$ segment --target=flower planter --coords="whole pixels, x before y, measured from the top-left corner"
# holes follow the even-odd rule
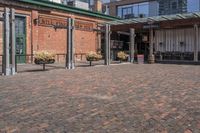
[[[36,59],[35,58],[34,63],[38,65],[43,65],[43,71],[47,70],[46,69],[46,64],[51,64],[55,63],[55,59],[50,59],[45,61],[40,59]]]
[[[45,70],[45,65],[47,64],[51,64],[55,63],[55,58],[54,60],[55,56],[55,55],[49,52],[45,51],[41,51],[41,52],[36,53],[34,63],[38,65],[42,65],[41,64],[43,65],[43,70]]]
[[[55,59],[46,60],[46,61],[40,59],[36,59],[35,58],[34,63],[38,65],[43,64],[51,64],[55,63]]]
[[[123,61],[127,61],[128,57],[128,54],[124,53],[126,52],[121,51],[117,53],[117,57],[119,60],[121,64],[122,62]]]
[[[90,66],[92,66],[92,61],[98,61],[103,57],[101,55],[96,53],[97,52],[91,52],[93,51],[89,52],[86,56],[86,60],[90,62]]]

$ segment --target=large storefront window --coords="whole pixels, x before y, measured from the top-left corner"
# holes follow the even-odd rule
[[[145,17],[149,16],[149,2],[144,2],[146,3],[131,4],[132,5],[119,6],[117,9],[117,11],[118,17],[126,19],[130,18]]]

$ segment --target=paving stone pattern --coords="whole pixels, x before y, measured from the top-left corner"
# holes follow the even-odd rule
[[[127,65],[120,65],[93,67],[84,67],[73,70],[57,69],[53,69],[45,72],[41,71],[29,72],[20,73],[14,76],[7,76],[9,77],[0,76],[0,133],[89,133],[200,133],[200,66],[184,65],[163,65],[159,64],[149,65],[125,64]]]

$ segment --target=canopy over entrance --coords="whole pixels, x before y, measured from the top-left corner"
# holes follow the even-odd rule
[[[112,25],[116,25],[131,24],[147,23],[148,23],[152,21],[155,22],[170,21],[174,20],[187,19],[200,18],[200,12],[197,12],[193,13],[180,14],[170,15],[165,15],[152,17],[142,18],[127,19],[125,20],[118,20],[107,22],[105,23]]]
[[[147,29],[149,28],[148,25],[152,25],[153,26],[150,28],[171,28],[185,26],[190,26],[196,24],[200,24],[200,21],[197,20],[200,20],[200,12],[197,12],[193,13],[178,14],[170,15],[165,15],[152,17],[142,18],[137,18],[122,20],[118,20],[107,22],[105,23],[111,25],[112,29],[112,31],[129,31],[131,26],[131,28],[140,29]],[[153,25],[151,24],[155,24]]]
[[[183,59],[184,61],[187,52],[192,55],[191,56],[192,60],[197,62],[199,57],[199,38],[200,12],[196,12],[192,13],[179,14],[169,15],[165,15],[152,17],[142,18],[137,18],[122,20],[118,20],[107,22],[105,23],[111,26],[111,29],[112,33],[123,35],[128,35],[130,40],[136,37],[136,41],[132,41],[131,46],[133,47],[137,46],[139,37],[137,36],[141,36],[141,38],[145,39],[148,45],[148,59],[151,64],[155,61],[155,57],[156,53],[160,52],[159,56],[160,58],[158,59],[162,60],[162,54],[170,53],[170,55],[174,56],[174,54],[182,54],[181,59],[182,60]],[[163,53],[162,52],[154,48],[158,48],[156,46],[162,47],[166,47],[166,49]],[[131,29],[135,29],[135,35],[131,35],[130,33]],[[190,29],[191,31],[190,35],[187,35],[187,29]],[[185,48],[185,52],[181,51],[180,49],[184,47]],[[163,29],[163,35],[159,34]],[[192,50],[190,50],[186,47],[192,47]],[[137,48],[133,48],[133,50],[137,50]],[[178,30],[178,29],[182,29],[183,31]],[[167,49],[169,46],[171,49]],[[187,41],[189,40],[194,40],[192,41]],[[146,34],[145,36],[143,35]]]

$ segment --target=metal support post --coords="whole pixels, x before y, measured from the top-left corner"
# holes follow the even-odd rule
[[[104,25],[106,26],[105,29],[106,29],[105,34],[105,65],[110,65],[110,25],[108,24]]]
[[[9,10],[10,12],[9,8],[5,8],[4,15],[4,34],[5,32],[4,41],[5,39],[4,44],[4,49],[3,54],[4,52],[3,56],[4,54],[3,63],[3,74],[5,75],[9,75],[11,74],[10,65],[10,27],[9,14]]]
[[[199,33],[198,26],[196,23],[194,26],[194,34],[195,32],[194,39],[194,61],[197,62],[198,60],[198,52],[199,38]]]
[[[66,63],[66,67],[67,69],[71,69],[71,18],[69,18],[68,21],[67,37],[67,53],[66,56],[67,54]]]
[[[15,58],[16,54],[15,56],[15,50],[16,52],[15,47],[15,9],[11,9],[11,13],[10,17],[11,23],[11,73],[13,76],[16,72],[15,68],[16,64],[14,63],[16,63]]]
[[[111,33],[110,29],[110,25],[108,25],[108,65],[110,65],[111,59],[111,44],[110,39],[111,41],[110,37]]]
[[[153,33],[153,29],[151,27],[150,30],[150,37],[149,50],[149,59],[148,59],[150,64],[155,63],[155,59],[153,51],[154,37]]]
[[[133,63],[134,61],[135,47],[135,29],[131,28],[130,31],[130,49],[129,47],[130,51],[130,62]]]
[[[74,59],[75,52],[74,39],[74,29],[75,23],[74,19],[71,19],[71,69],[74,69],[75,67],[75,57]]]

